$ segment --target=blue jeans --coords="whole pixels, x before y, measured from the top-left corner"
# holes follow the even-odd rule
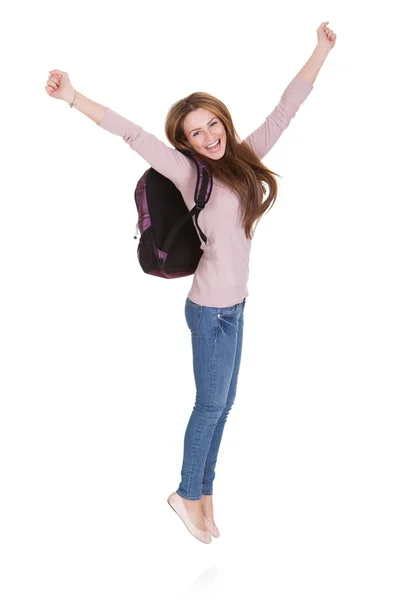
[[[187,298],[185,305],[185,318],[191,334],[193,357],[193,365],[196,388],[196,397],[195,404],[186,429],[184,440],[184,452],[180,483],[176,492],[185,499],[198,500],[203,495],[212,495],[217,458],[225,423],[235,398],[242,350],[245,298],[241,303],[222,308],[201,306]]]

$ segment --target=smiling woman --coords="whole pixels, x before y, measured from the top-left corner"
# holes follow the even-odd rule
[[[300,105],[311,91],[312,85],[299,78],[295,78],[285,91],[280,103],[272,114],[260,125],[257,137],[262,143],[253,144],[254,133],[242,142],[235,129],[230,112],[221,100],[205,92],[195,92],[174,103],[167,114],[165,125],[166,136],[175,149],[196,152],[207,165],[211,171],[215,180],[221,183],[237,194],[240,201],[240,211],[246,238],[253,239],[253,227],[272,206],[277,196],[278,190],[277,178],[279,175],[266,167],[261,161],[286,127]],[[264,198],[267,189],[269,194]]]
[[[172,148],[142,127],[109,108],[93,102],[72,88],[66,73],[52,70],[46,89],[50,96],[68,101],[69,105],[84,113],[102,128],[121,137],[127,145],[145,159],[158,174],[170,180],[180,192],[190,212],[196,204],[196,193],[200,170],[193,163],[205,165],[214,177],[202,179],[200,187],[207,188],[209,199],[199,214],[199,225],[207,238],[201,245],[203,253],[196,269],[185,304],[185,316],[191,338],[196,392],[195,404],[184,435],[184,452],[179,485],[167,500],[195,538],[208,544],[212,537],[219,537],[219,531],[214,521],[212,500],[217,459],[225,424],[236,397],[242,350],[245,306],[248,293],[249,263],[253,226],[271,207],[277,196],[277,175],[261,162],[286,129],[313,88],[312,84],[332,41],[324,23],[318,30],[321,45],[302,70],[287,86],[274,110],[242,142],[237,134],[229,110],[222,101],[204,92],[195,92],[176,102],[168,112],[165,123],[165,134]],[[268,198],[262,200],[268,186]],[[166,211],[172,210],[165,202]]]
[[[188,114],[183,123],[183,127],[186,137],[194,150],[203,155],[210,156],[216,161],[223,156],[225,152],[226,140],[226,131],[220,119],[214,115],[207,109],[200,107]]]

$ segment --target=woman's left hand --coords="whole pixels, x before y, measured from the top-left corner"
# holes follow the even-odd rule
[[[318,42],[318,46],[319,46],[329,51],[333,48],[336,42],[336,34],[330,29],[326,27],[329,21],[321,23],[317,30]]]

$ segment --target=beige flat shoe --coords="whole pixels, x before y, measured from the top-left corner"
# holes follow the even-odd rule
[[[202,542],[208,544],[212,542],[212,538],[209,530],[204,531],[197,527],[190,519],[185,506],[181,497],[177,492],[174,492],[168,497],[167,502],[171,507],[178,515],[184,523],[187,528],[192,535],[197,539]]]
[[[208,529],[213,537],[217,538],[220,537],[220,533],[218,527],[206,518],[205,517],[205,522]]]

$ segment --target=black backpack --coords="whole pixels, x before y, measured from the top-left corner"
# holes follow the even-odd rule
[[[202,242],[207,243],[207,238],[201,230],[198,224],[198,215],[204,208],[210,197],[213,184],[212,174],[208,166],[202,162],[199,156],[190,151],[178,150],[193,160],[197,168],[197,180],[194,197],[195,206],[189,211],[180,192],[173,182],[152,168],[147,169],[138,182],[134,194],[138,213],[135,240],[140,229],[140,239],[137,250],[137,256],[142,270],[148,274],[169,279],[187,276],[195,272],[203,252],[200,246],[199,234]]]

